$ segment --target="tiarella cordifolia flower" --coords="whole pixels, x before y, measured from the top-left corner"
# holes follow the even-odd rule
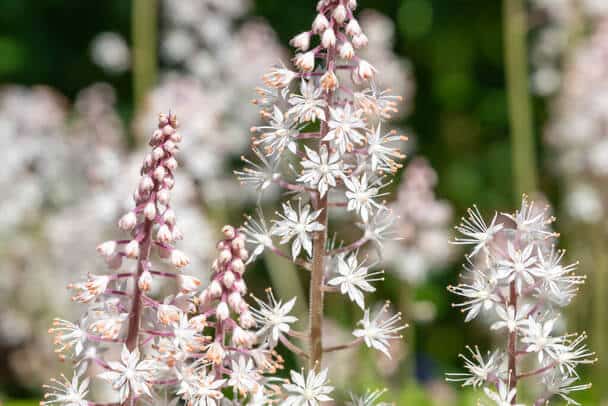
[[[473,253],[467,256],[468,263],[462,276],[463,282],[456,287],[450,286],[448,290],[464,298],[464,302],[455,305],[467,313],[467,321],[481,315],[499,319],[490,324],[490,329],[504,336],[505,348],[495,350],[486,363],[478,349],[472,352],[473,360],[464,357],[466,369],[470,372],[459,374],[448,374],[447,379],[453,381],[462,381],[464,385],[483,386],[488,397],[496,405],[507,405],[516,404],[518,380],[535,379],[541,388],[534,405],[546,404],[555,395],[560,393],[559,387],[568,388],[579,376],[576,369],[579,364],[589,364],[596,361],[595,354],[586,347],[586,334],[555,335],[554,328],[560,318],[559,307],[567,304],[585,278],[574,275],[575,265],[560,265],[563,255],[553,247],[557,236],[549,227],[554,219],[547,215],[548,208],[535,212],[535,205],[524,196],[521,209],[512,214],[504,214],[505,223],[498,222],[496,214],[488,227],[477,209],[469,211],[469,217],[458,230],[466,236],[460,242],[474,244]],[[585,389],[585,385],[577,385],[575,390]],[[562,296],[558,301],[553,298]],[[498,391],[489,389],[496,387]]]
[[[259,309],[252,308],[253,315],[260,328],[257,334],[263,337],[272,347],[276,346],[281,336],[290,332],[290,325],[296,322],[298,319],[290,314],[296,302],[296,297],[283,304],[281,301],[277,301],[271,289],[267,289],[268,303],[266,303],[257,298],[254,298],[259,306]]]
[[[390,358],[389,345],[389,341],[402,338],[399,332],[408,326],[401,324],[401,314],[399,313],[392,315],[388,314],[388,305],[385,305],[372,319],[369,308],[365,310],[363,319],[357,324],[362,327],[353,331],[353,335],[358,338],[363,339],[365,343],[368,347],[373,348],[383,353]]]
[[[369,282],[384,280],[382,271],[376,272],[368,273],[368,268],[358,261],[356,252],[346,258],[340,255],[337,260],[337,274],[339,275],[328,281],[329,285],[338,287],[341,293],[345,294],[363,310],[365,309],[364,300],[364,292],[373,292],[376,290]]]
[[[307,204],[302,208],[302,201],[298,199],[298,205],[297,210],[292,207],[291,202],[287,202],[282,205],[283,213],[277,213],[281,220],[273,220],[272,234],[281,237],[280,244],[285,244],[291,241],[291,254],[294,259],[300,254],[302,247],[311,257],[312,253],[312,233],[324,230],[324,226],[316,221],[322,210],[311,211],[311,206]]]
[[[98,375],[99,378],[110,382],[113,389],[119,392],[120,402],[125,402],[129,397],[152,396],[150,381],[160,372],[159,368],[155,360],[141,360],[138,348],[131,352],[124,346],[121,353],[121,362],[112,361],[108,362],[108,370]]]
[[[273,182],[289,196],[269,231],[261,212],[257,219],[248,218],[242,229],[252,253],[250,260],[265,251],[290,259],[297,267],[310,271],[309,325],[305,334],[292,328],[297,318],[290,315],[296,298],[281,300],[270,294],[269,304],[258,300],[259,308],[250,310],[259,328],[258,334],[272,355],[278,342],[299,357],[306,358],[310,372],[307,380],[295,371],[290,372],[294,381],[274,396],[281,404],[316,405],[327,399],[315,396],[314,381],[319,379],[323,353],[349,348],[364,343],[389,355],[389,340],[400,338],[398,332],[405,328],[399,315],[387,316],[386,308],[372,319],[363,294],[375,291],[371,283],[382,279],[380,272],[369,272],[367,263],[359,262],[358,254],[371,241],[380,252],[383,242],[395,236],[390,227],[397,222],[381,197],[386,194],[380,190],[389,183],[381,177],[394,174],[401,166],[398,162],[403,156],[398,149],[401,138],[396,132],[385,131],[384,121],[397,112],[398,97],[374,82],[382,76],[375,58],[363,59],[358,55],[370,40],[355,17],[356,0],[322,0],[317,3],[317,14],[310,29],[297,35],[290,43],[298,50],[290,65],[275,67],[264,77],[266,87],[257,88],[258,98],[254,101],[267,124],[254,128],[260,134],[253,139],[253,153],[259,145],[264,148],[263,170],[257,167],[238,172],[240,180],[254,185],[260,194]],[[340,291],[364,310],[364,319],[351,342],[331,347],[323,347],[323,295]],[[336,236],[328,242],[329,225],[342,220],[342,216],[333,216],[338,209],[345,212],[361,230],[361,236],[346,245]],[[280,237],[280,244],[290,244],[290,253],[274,246],[272,236]],[[375,403],[376,396],[372,395],[358,403]],[[384,41],[379,54],[393,48]],[[306,338],[308,343],[306,351],[299,346]],[[301,79],[298,87],[295,83],[295,78]],[[303,250],[308,256],[300,256]]]
[[[39,404],[44,405],[84,406],[90,405],[86,399],[89,390],[88,388],[90,380],[88,377],[81,381],[79,376],[75,372],[71,381],[62,374],[60,379],[51,379],[51,383],[43,387],[48,391],[45,395],[44,400]]]
[[[322,197],[326,194],[329,187],[336,187],[337,182],[343,175],[343,164],[338,153],[334,153],[330,154],[326,146],[322,146],[319,153],[305,146],[307,159],[300,162],[303,168],[302,175],[298,177],[297,181],[308,184],[310,186],[317,189]]]
[[[283,385],[283,387],[287,393],[287,398],[282,404],[286,406],[317,406],[324,402],[330,401],[333,399],[328,395],[335,389],[331,386],[327,385],[327,369],[317,373],[313,369],[305,375],[304,370],[300,373],[293,371],[290,372],[291,376],[291,382]]]
[[[387,406],[390,404],[382,402],[378,402],[379,398],[383,396],[386,390],[380,390],[370,391],[368,390],[364,395],[358,396],[354,394],[350,393],[350,400],[346,404],[349,406]]]
[[[499,377],[500,370],[502,362],[502,355],[497,351],[490,353],[488,352],[485,359],[477,346],[473,348],[466,346],[470,354],[470,358],[462,354],[458,356],[464,360],[464,365],[467,370],[465,373],[450,373],[446,374],[446,380],[453,382],[462,382],[462,386],[482,387],[487,382],[496,381]]]
[[[259,191],[263,191],[269,187],[277,178],[279,175],[276,171],[276,169],[260,151],[255,148],[253,151],[260,162],[257,163],[243,156],[242,160],[250,166],[244,168],[240,171],[234,171],[235,174],[242,184],[252,184]]]
[[[291,106],[287,114],[296,118],[299,123],[314,122],[318,120],[325,121],[326,119],[326,112],[327,102],[322,96],[322,88],[316,88],[313,80],[303,80],[301,81],[300,92],[302,94],[294,94],[290,96],[289,103]]]

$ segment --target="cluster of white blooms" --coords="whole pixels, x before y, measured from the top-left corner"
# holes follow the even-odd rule
[[[184,142],[182,158],[184,172],[196,182],[200,198],[208,205],[220,204],[240,207],[241,203],[255,199],[255,193],[245,193],[237,187],[230,175],[231,162],[247,149],[247,138],[242,136],[242,129],[247,127],[258,118],[256,109],[250,105],[243,106],[243,100],[251,97],[251,91],[266,67],[271,65],[281,58],[282,50],[277,43],[276,36],[266,23],[245,17],[250,8],[250,2],[243,0],[162,0],[162,29],[160,33],[161,55],[169,66],[161,71],[159,85],[150,92],[142,111],[138,112],[135,122],[136,131],[143,137],[150,132],[151,117],[168,105],[179,111],[184,125],[183,131],[190,135]]]
[[[476,208],[470,209],[457,230],[463,236],[455,239],[454,243],[472,245],[460,285],[447,287],[449,291],[463,298],[462,302],[453,305],[465,313],[467,322],[483,314],[496,320],[489,327],[504,337],[504,347],[486,355],[477,348],[468,348],[470,355],[462,355],[467,372],[448,374],[448,380],[460,382],[465,386],[483,387],[489,399],[496,405],[515,404],[518,381],[534,379],[542,388],[534,405],[544,405],[555,396],[560,396],[569,404],[580,404],[570,397],[572,392],[588,389],[591,384],[579,384],[578,365],[595,363],[595,354],[587,349],[585,333],[559,334],[557,324],[561,321],[560,308],[569,304],[586,278],[574,274],[577,264],[563,264],[564,251],[556,249],[557,234],[551,231],[551,223],[555,220],[548,213],[548,209],[538,207],[524,196],[519,210],[512,214],[495,214],[489,225]]]
[[[587,25],[594,26],[608,16],[608,4],[603,0],[533,0],[530,20],[536,32],[531,51],[531,59],[534,69],[532,77],[532,87],[536,93],[544,96],[553,95],[560,89],[563,83],[567,79],[562,72],[562,66],[567,65],[573,54],[573,50],[584,36]]]
[[[398,217],[397,228],[401,239],[397,241],[386,244],[386,251],[383,255],[385,262],[395,269],[399,277],[410,283],[416,284],[424,281],[428,274],[449,264],[453,257],[453,250],[448,242],[452,217],[452,208],[449,202],[437,199],[434,189],[437,183],[437,174],[425,158],[415,158],[405,168],[399,188],[396,201],[392,205],[392,209]]]
[[[399,147],[405,137],[385,128],[386,121],[395,114],[401,97],[379,87],[375,78],[379,70],[361,55],[369,40],[353,13],[356,8],[355,0],[320,0],[311,29],[295,36],[290,44],[297,49],[292,66],[277,64],[263,77],[265,86],[257,89],[258,97],[255,101],[266,124],[252,128],[252,149],[255,157],[245,158],[246,167],[236,173],[241,182],[253,186],[260,195],[270,189],[283,189],[287,195],[274,219],[267,221],[260,209],[256,218],[249,217],[242,229],[252,247],[250,261],[265,250],[289,259],[300,268],[310,272],[309,328],[305,334],[290,328],[295,318],[289,314],[294,305],[295,298],[284,303],[270,294],[270,304],[262,303],[254,313],[266,342],[271,346],[279,342],[296,355],[308,360],[309,373],[291,371],[291,383],[283,386],[287,404],[316,404],[328,400],[332,388],[326,385],[327,372],[322,367],[322,354],[364,344],[389,356],[390,340],[400,339],[400,331],[405,328],[398,313],[391,316],[388,304],[374,313],[367,305],[364,294],[376,291],[373,283],[382,280],[381,272],[371,271],[372,264],[360,253],[369,242],[381,243],[389,237],[396,219],[384,200],[385,188],[390,182],[389,177],[402,167]],[[322,330],[324,293],[340,293],[363,309],[363,317],[354,331],[353,341],[340,345],[323,347]],[[337,235],[328,240],[330,222],[341,220],[353,217],[361,230],[361,236],[350,243],[338,242]],[[353,400],[353,404],[375,404],[381,393],[375,392]],[[306,349],[300,348],[293,340],[307,343]]]

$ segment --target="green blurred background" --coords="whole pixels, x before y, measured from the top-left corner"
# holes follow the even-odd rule
[[[485,213],[514,207],[518,195],[512,174],[511,144],[503,40],[503,13],[501,0],[360,0],[360,8],[378,10],[394,20],[396,31],[395,52],[409,59],[417,84],[413,112],[400,125],[416,136],[415,155],[425,155],[438,173],[438,196],[453,203],[457,217],[475,202]],[[132,3],[124,0],[84,1],[68,0],[0,0],[0,83],[30,85],[47,84],[73,100],[79,90],[97,81],[109,82],[116,90],[120,116],[127,124],[134,116],[133,79],[131,71],[110,75],[92,62],[89,50],[92,39],[102,31],[118,32],[131,44]],[[357,379],[358,384],[374,387],[390,387],[390,397],[400,405],[474,405],[478,395],[442,383],[444,373],[461,369],[457,356],[468,343],[488,349],[493,344],[480,322],[465,325],[459,312],[452,309],[445,286],[455,282],[460,267],[458,258],[445,272],[435,272],[423,283],[408,290],[415,300],[432,302],[437,313],[431,321],[417,325],[415,329],[415,354],[407,352],[405,364],[415,363],[415,379],[408,379],[403,371],[383,378],[371,367]],[[249,14],[264,19],[276,32],[282,44],[307,27],[314,17],[314,2],[310,0],[255,0]],[[532,95],[540,188],[554,206],[560,207],[560,181],[551,176],[546,163],[553,158],[542,146],[541,133],[547,119],[547,100]],[[13,376],[0,354],[0,399],[4,398],[7,405],[35,405],[37,401],[20,401],[8,399],[38,399],[41,392]],[[389,275],[377,296],[389,298],[398,303],[403,292],[397,279]],[[253,283],[259,291],[267,282],[264,264],[260,262],[253,272],[261,276]],[[343,302],[329,302],[330,313],[340,315]],[[597,399],[583,404],[596,404],[598,395],[591,392],[576,397]],[[235,213],[228,216],[238,222],[240,215]],[[356,317],[347,312],[341,319]],[[248,137],[247,128],[243,128],[243,137]],[[127,134],[132,144],[135,137]],[[171,12],[161,8],[160,13]],[[370,366],[376,361],[368,359]]]

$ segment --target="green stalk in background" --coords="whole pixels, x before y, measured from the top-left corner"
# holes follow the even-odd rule
[[[527,31],[527,18],[524,0],[503,0],[504,51],[506,68],[506,77],[510,118],[512,159],[515,194],[518,202],[523,193],[533,194],[538,191],[538,180],[531,103],[529,93],[526,37]]]
[[[140,108],[146,94],[153,87],[156,80],[157,70],[157,23],[158,5],[157,0],[132,0],[132,27],[133,79],[134,105],[136,111]]]

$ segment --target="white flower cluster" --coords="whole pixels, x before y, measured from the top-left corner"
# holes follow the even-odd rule
[[[382,272],[370,271],[371,264],[359,252],[369,242],[383,243],[396,221],[384,199],[388,178],[402,167],[399,146],[406,138],[384,128],[385,122],[395,114],[400,97],[378,87],[376,77],[378,70],[370,61],[362,58],[362,52],[369,40],[353,13],[356,7],[355,0],[323,0],[318,2],[316,16],[310,30],[296,35],[290,42],[298,51],[292,61],[294,66],[276,65],[263,77],[265,86],[257,89],[258,97],[256,102],[266,123],[252,128],[254,158],[243,158],[247,166],[236,173],[241,182],[253,186],[261,196],[269,189],[283,189],[290,197],[282,203],[282,208],[269,223],[260,210],[256,218],[249,217],[242,229],[252,247],[250,261],[266,250],[292,260],[297,266],[311,273],[311,293],[309,333],[292,331],[291,325],[296,319],[289,314],[296,298],[283,302],[269,293],[269,304],[258,301],[261,308],[253,312],[261,328],[259,333],[272,348],[279,341],[298,356],[307,359],[310,370],[307,377],[292,371],[292,384],[283,387],[289,394],[287,404],[316,404],[329,399],[325,370],[320,372],[322,354],[353,347],[362,343],[389,356],[390,340],[399,339],[403,326],[400,314],[391,315],[387,306],[372,314],[365,302],[364,294],[376,291],[372,283],[382,280]],[[323,300],[324,292],[340,292],[362,309],[364,314],[351,342],[333,347],[322,347]],[[362,231],[360,237],[349,244],[328,242],[329,222],[341,217],[329,215],[341,209],[344,217],[354,217]],[[381,393],[375,392],[353,400],[353,404],[374,404]],[[291,340],[304,338],[309,342],[307,351],[300,348]]]
[[[504,348],[484,356],[477,347],[469,348],[470,356],[462,355],[467,372],[448,374],[448,380],[460,382],[465,386],[483,387],[490,399],[497,405],[515,404],[518,381],[534,378],[541,386],[535,405],[543,405],[555,396],[560,396],[569,404],[580,404],[570,397],[570,393],[590,388],[590,384],[578,384],[578,365],[595,363],[595,355],[585,345],[586,334],[558,334],[556,325],[560,320],[560,308],[569,304],[581,285],[585,282],[585,277],[573,274],[577,264],[562,264],[564,252],[554,248],[557,236],[549,227],[554,220],[545,209],[538,208],[524,196],[519,210],[512,214],[495,214],[491,222],[487,224],[475,207],[456,229],[464,236],[454,240],[455,244],[468,244],[473,246],[460,285],[447,287],[449,291],[463,298],[462,302],[454,304],[465,314],[467,323],[483,314],[497,320],[489,327],[506,337]],[[492,386],[497,386],[498,392],[491,391]]]

